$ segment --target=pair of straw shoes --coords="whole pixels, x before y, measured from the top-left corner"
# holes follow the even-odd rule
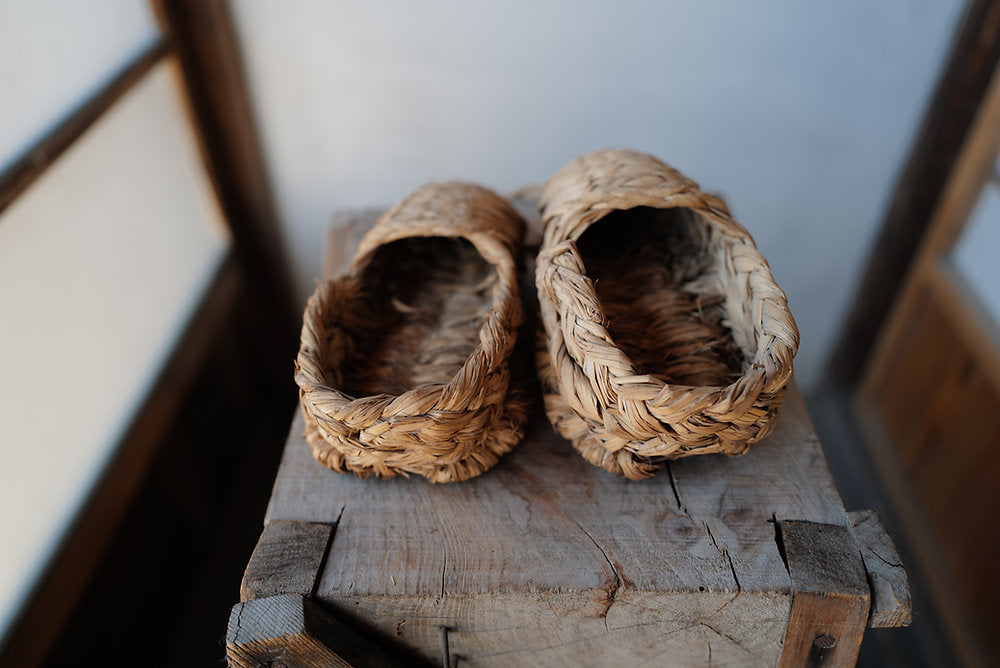
[[[741,454],[772,430],[798,345],[798,333],[783,293],[747,231],[733,220],[723,202],[656,158],[628,150],[604,150],[574,159],[545,184],[540,200],[543,236],[536,258],[535,280],[541,326],[535,336],[535,366],[550,423],[590,462],[620,476],[637,479],[650,476],[669,459],[709,453]],[[487,471],[520,441],[529,412],[523,383],[529,367],[517,338],[524,318],[517,276],[525,223],[506,200],[474,184],[448,183],[425,185],[383,215],[364,238],[347,274],[319,285],[306,307],[296,368],[306,436],[316,458],[331,469],[366,476],[422,475],[434,482],[462,481]]]

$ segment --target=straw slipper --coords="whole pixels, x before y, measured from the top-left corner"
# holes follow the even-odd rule
[[[484,473],[521,440],[527,407],[511,381],[512,353],[523,316],[517,282],[516,258],[525,224],[507,202],[488,190],[466,183],[426,185],[385,213],[362,241],[347,275],[318,285],[305,310],[296,373],[308,441],[317,460],[336,471],[383,477],[416,474],[435,482],[461,481]]]
[[[543,240],[536,264],[536,283],[544,332],[538,344],[536,360],[547,413],[556,430],[573,444],[588,461],[632,480],[650,476],[669,459],[712,453],[741,454],[773,429],[798,344],[798,332],[784,295],[747,231],[733,220],[722,200],[700,191],[696,183],[651,156],[624,150],[605,150],[576,158],[550,179],[542,193]]]

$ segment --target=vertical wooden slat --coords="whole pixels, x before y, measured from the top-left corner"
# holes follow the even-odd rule
[[[296,306],[284,243],[251,107],[234,26],[227,3],[223,0],[150,0],[168,41],[179,59],[190,106],[207,164],[226,218],[233,233],[233,242],[249,283],[271,316],[269,323],[276,352],[274,372],[277,379],[291,383],[287,360],[293,358],[300,315]]]
[[[243,79],[233,27],[224,1],[152,0],[166,38],[151,47],[102,90],[0,177],[0,211],[22,193],[43,171],[158,62],[171,54],[178,59],[198,139],[220,203],[233,234],[233,253],[224,262],[161,375],[119,446],[112,461],[32,596],[0,647],[0,664],[35,665],[43,661],[72,612],[129,507],[182,402],[222,330],[221,319],[231,312],[236,293],[247,283],[255,303],[250,307],[264,343],[251,363],[269,367],[273,381],[287,385],[289,400],[295,396],[289,361],[294,353],[297,317],[279,229]]]

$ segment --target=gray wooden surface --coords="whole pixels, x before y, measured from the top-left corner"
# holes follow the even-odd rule
[[[873,628],[893,628],[907,626],[912,622],[912,598],[907,575],[898,551],[877,513],[871,509],[848,513],[854,533],[860,545],[868,579],[871,585],[872,613],[869,626]]]
[[[332,527],[334,538],[324,561],[311,556],[286,566],[296,572],[273,575],[274,581],[314,582],[313,598],[333,616],[363,631],[372,641],[441,665],[446,643],[450,660],[463,666],[666,665],[778,665],[784,646],[797,645],[799,654],[785,656],[784,665],[803,665],[821,629],[849,629],[856,637],[840,639],[854,646],[861,641],[856,612],[868,599],[860,546],[836,557],[852,561],[844,592],[827,592],[859,599],[850,619],[825,619],[822,601],[809,600],[810,571],[824,569],[825,553],[792,554],[801,590],[790,578],[776,524],[834,526],[850,535],[852,524],[841,503],[801,396],[792,385],[774,433],[740,459],[714,455],[675,461],[656,478],[637,482],[620,479],[586,463],[550,427],[538,404],[523,442],[491,471],[463,484],[433,485],[422,479],[365,480],[331,472],[315,462],[302,436],[302,416],[293,423],[265,521],[268,528],[296,522]],[[375,213],[340,218],[331,232],[326,258],[326,273],[339,274]],[[272,528],[261,555],[283,554],[296,550],[271,544],[277,535]],[[835,665],[850,665],[852,653],[840,651]],[[807,610],[810,618],[796,618],[794,610]],[[275,595],[263,580],[256,589]],[[799,635],[790,643],[788,629]]]
[[[316,599],[433,658],[441,655],[441,626],[450,626],[451,650],[476,665],[510,665],[510,661],[556,666],[574,660],[635,662],[668,655],[673,665],[707,665],[707,661],[776,665],[791,606],[791,582],[777,545],[774,519],[801,519],[845,526],[849,524],[797,390],[790,391],[775,433],[742,458],[706,457],[673,462],[665,474],[643,482],[625,481],[589,465],[539,417],[520,446],[489,473],[466,483],[434,486],[421,479],[364,480],[331,472],[316,463],[301,436],[301,417],[294,423],[266,519],[336,523],[335,537],[316,589]]]

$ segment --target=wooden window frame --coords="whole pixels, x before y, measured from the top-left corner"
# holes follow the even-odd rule
[[[1000,59],[1000,0],[969,0],[953,41],[946,65],[941,74],[920,128],[895,189],[838,338],[830,353],[823,378],[822,393],[835,393],[840,387],[852,390],[858,386],[892,306],[912,265],[976,115]]]
[[[231,246],[160,373],[115,450],[111,460],[20,611],[2,637],[0,664],[40,665],[70,617],[102,559],[186,395],[197,378],[228,310],[242,288],[254,298],[266,331],[257,332],[275,354],[257,360],[276,384],[291,380],[287,360],[294,354],[298,317],[284,246],[247,92],[234,25],[226,0],[149,0],[163,36],[130,63],[102,89],[0,175],[0,213],[13,202],[122,97],[159,64],[171,60],[180,73],[182,93],[203,160],[232,237]]]

